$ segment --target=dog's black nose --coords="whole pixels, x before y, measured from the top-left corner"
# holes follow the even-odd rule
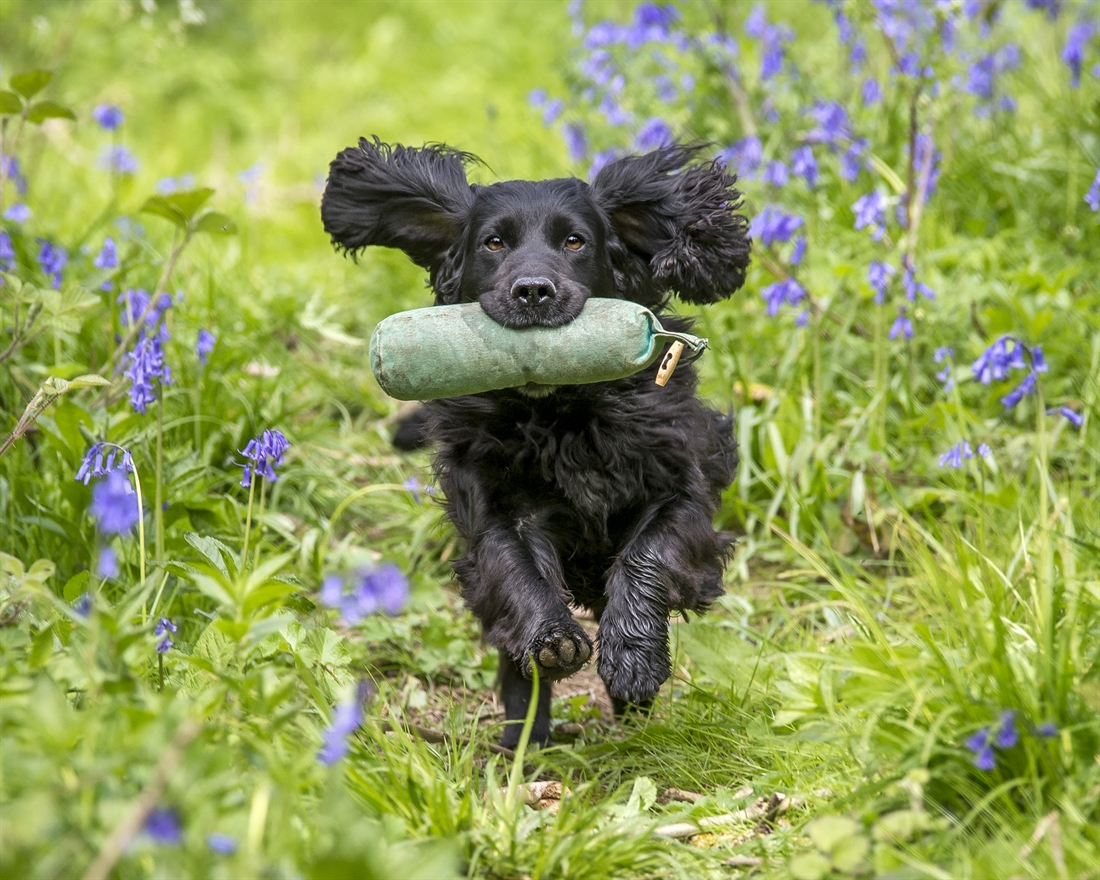
[[[552,281],[545,277],[529,277],[525,276],[517,279],[511,287],[511,294],[514,299],[524,305],[535,305],[546,302],[554,298],[556,294],[556,288]]]

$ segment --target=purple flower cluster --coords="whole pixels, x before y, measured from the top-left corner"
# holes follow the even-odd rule
[[[143,829],[152,841],[158,844],[168,846],[178,846],[182,844],[182,828],[179,816],[175,809],[161,807],[151,811],[144,823]]]
[[[965,745],[974,754],[973,765],[983,771],[991,771],[995,766],[994,746],[1000,750],[1009,750],[1019,743],[1019,734],[1016,728],[1016,711],[1006,709],[1002,714],[1000,722],[995,729],[984,727],[978,730],[965,741]]]
[[[91,114],[94,120],[104,129],[110,131],[114,131],[120,128],[124,121],[125,117],[118,105],[104,104],[96,107]]]
[[[86,486],[93,477],[104,477],[117,470],[129,473],[134,472],[134,465],[130,452],[123,447],[104,441],[100,441],[92,445],[84,457],[75,477],[76,481],[80,481]]]
[[[796,308],[806,296],[806,291],[796,279],[790,277],[784,280],[770,284],[761,290],[761,296],[767,305],[767,314],[771,317],[775,317],[784,303]]]
[[[22,224],[28,221],[32,215],[31,209],[26,205],[22,203],[17,203],[12,205],[4,211],[3,218],[9,220],[18,224]]]
[[[123,374],[132,381],[130,396],[132,406],[137,413],[144,414],[148,406],[156,401],[155,382],[171,384],[170,369],[164,359],[160,335],[140,338],[133,352],[126,353],[131,365]]]
[[[45,239],[39,238],[35,240],[41,245],[37,259],[42,271],[50,280],[52,289],[59,289],[61,285],[62,271],[68,262],[68,253],[63,247],[56,245]]]
[[[377,567],[359,570],[347,579],[340,575],[330,575],[323,580],[319,594],[319,601],[325,606],[339,610],[343,619],[348,623],[354,625],[366,617],[380,610],[392,616],[398,614],[407,602],[409,594],[407,578],[395,564],[385,563]]]
[[[750,224],[750,234],[752,238],[761,242],[766,246],[770,246],[775,243],[789,241],[803,224],[803,219],[798,216],[784,213],[780,207],[775,205],[766,205],[762,212],[754,217]]]
[[[279,430],[267,429],[259,436],[249,441],[244,450],[239,452],[249,460],[248,464],[243,465],[243,475],[240,486],[248,488],[254,475],[262,476],[270,482],[277,481],[278,477],[274,469],[282,464],[283,458],[290,445],[286,438]]]
[[[885,300],[886,292],[891,278],[896,274],[896,270],[889,264],[879,261],[872,261],[869,266],[867,275],[870,286],[875,292],[875,304],[882,304]]]
[[[1070,27],[1061,56],[1062,61],[1070,68],[1071,76],[1071,86],[1076,89],[1080,87],[1081,74],[1086,46],[1098,29],[1096,24],[1093,20],[1085,18]]]
[[[906,306],[899,306],[898,313],[888,333],[888,338],[892,341],[896,340],[900,338],[907,340],[913,339],[914,331],[912,323],[908,316]]]
[[[803,178],[811,189],[816,186],[819,170],[817,162],[811,147],[807,145],[795,149],[791,156],[791,171],[795,175]]]
[[[971,369],[975,380],[984,385],[989,385],[993,380],[1000,381],[1008,378],[1012,370],[1026,370],[1027,374],[1017,387],[999,400],[1006,409],[1012,409],[1026,396],[1034,392],[1037,384],[1038,374],[1049,370],[1040,346],[1029,347],[1017,338],[1009,336],[1002,336],[985,350],[973,364]]]
[[[944,363],[942,370],[936,373],[936,378],[942,383],[944,392],[950,391],[954,387],[955,383],[952,374],[952,361],[954,354],[954,349],[950,347],[940,347],[935,350],[933,357],[934,362],[938,364]]]
[[[167,618],[161,617],[154,630],[154,636],[163,637],[156,647],[156,652],[163,655],[169,651],[174,645],[170,638],[170,633],[177,633],[178,627]]]
[[[1100,168],[1097,173],[1084,199],[1092,211],[1100,211]]]
[[[327,766],[333,765],[346,755],[349,747],[349,739],[363,722],[363,711],[362,706],[369,694],[369,688],[365,682],[360,682],[355,697],[348,701],[339,704],[334,708],[332,722],[323,735],[323,744],[317,755],[318,761]]]
[[[0,270],[7,272],[11,272],[14,266],[16,254],[10,237],[6,231],[0,230]]]
[[[123,175],[135,175],[140,169],[140,162],[125,145],[115,144],[105,148],[99,157],[99,165],[100,169]]]
[[[722,150],[717,157],[717,161],[724,166],[731,167],[743,179],[753,179],[763,160],[762,144],[759,138],[754,136],[750,136],[739,140]]]
[[[89,509],[95,520],[100,531],[106,534],[120,534],[128,532],[138,523],[139,514],[136,494],[123,469],[115,469],[106,474],[106,479],[96,483],[92,490],[92,499]]]
[[[186,192],[194,189],[196,180],[195,175],[191,173],[186,173],[176,178],[166,177],[161,179],[155,184],[155,188],[158,194],[165,195],[169,195],[178,192]]]
[[[216,341],[216,337],[205,329],[200,329],[198,335],[195,348],[197,357],[204,366],[208,363],[209,356],[213,351]]]
[[[744,26],[746,35],[761,41],[762,54],[759,78],[761,82],[765,82],[782,72],[784,60],[784,45],[793,39],[793,34],[787,27],[767,23],[765,8],[763,3],[757,3],[746,20]]]
[[[27,180],[22,171],[21,165],[16,157],[2,154],[0,154],[0,179],[13,181],[17,192],[21,195],[25,195],[27,191]]]
[[[120,568],[117,556],[114,550],[109,546],[103,546],[99,551],[97,556],[96,573],[99,578],[109,579],[117,577],[120,572]]]
[[[852,206],[855,216],[854,228],[858,230],[869,228],[871,232],[871,238],[876,241],[880,241],[885,233],[885,199],[876,189],[856,201]]]

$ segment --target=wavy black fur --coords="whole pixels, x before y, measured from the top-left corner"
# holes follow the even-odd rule
[[[667,621],[671,612],[703,611],[719,594],[731,538],[711,524],[722,492],[732,482],[737,464],[732,418],[705,407],[696,397],[696,375],[691,363],[681,363],[666,388],[655,385],[656,366],[619,381],[566,387],[513,389],[429,402],[415,427],[436,444],[435,467],[449,516],[465,543],[464,555],[454,565],[466,602],[501,655],[501,684],[508,721],[502,743],[514,746],[530,697],[531,663],[537,664],[542,683],[533,741],[548,742],[550,682],[571,675],[591,658],[594,646],[570,613],[570,603],[591,608],[598,620],[598,670],[617,706],[647,703],[670,674]],[[705,303],[724,299],[743,284],[751,247],[733,176],[714,163],[698,162],[698,147],[675,146],[609,163],[589,185],[574,179],[468,186],[463,169],[470,156],[440,146],[411,149],[363,139],[334,160],[322,205],[324,225],[338,247],[354,253],[369,245],[396,246],[429,271],[437,302],[475,301],[504,326],[553,325],[573,320],[591,295],[629,299],[661,311],[673,293],[690,302]],[[669,329],[688,330],[691,321],[661,313]]]

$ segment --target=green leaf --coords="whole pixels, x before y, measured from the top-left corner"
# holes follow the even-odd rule
[[[826,853],[831,853],[838,844],[858,833],[859,827],[855,821],[847,817],[835,816],[827,816],[815,820],[808,825],[807,834],[818,849]]]
[[[186,220],[190,220],[202,206],[214,193],[213,189],[207,187],[189,191],[175,193],[165,197],[165,201],[175,210],[182,214]]]
[[[186,229],[188,218],[176,207],[167,201],[166,197],[157,195],[148,198],[139,210],[144,213],[148,213],[162,217],[182,229]]]
[[[29,106],[27,113],[27,121],[34,124],[38,124],[49,118],[63,118],[75,121],[76,117],[72,110],[56,102],[50,101],[42,101]]]
[[[32,70],[12,77],[10,83],[12,89],[28,100],[50,83],[53,78],[53,72],[44,70]]]
[[[63,595],[66,601],[71,602],[75,601],[78,597],[84,593],[91,573],[87,569],[78,573],[69,579],[65,584],[63,588]]]
[[[51,658],[54,652],[54,635],[52,627],[47,626],[34,637],[28,660],[28,664],[31,669],[35,669],[41,666]]]
[[[226,545],[214,538],[193,533],[186,533],[184,537],[187,542],[196,549],[209,561],[228,579],[230,575],[222,554],[224,553],[231,558],[233,554]]]
[[[822,880],[830,873],[830,862],[823,856],[817,853],[806,853],[795,857],[789,862],[789,871],[796,880]]]
[[[237,603],[220,578],[196,572],[192,577],[193,582],[200,591],[216,602],[227,611],[236,611]]]
[[[857,868],[869,852],[871,842],[862,834],[856,834],[841,841],[833,848],[831,856],[834,868],[843,873],[851,873]]]
[[[299,591],[299,586],[279,581],[272,581],[266,585],[250,591],[241,608],[242,616],[248,617],[265,606],[269,605],[288,595]]]
[[[6,90],[0,90],[0,115],[21,114],[23,109],[23,102],[16,93]]]
[[[236,234],[237,230],[235,222],[227,215],[217,212],[208,212],[200,217],[194,226],[194,232],[201,233],[229,235]]]

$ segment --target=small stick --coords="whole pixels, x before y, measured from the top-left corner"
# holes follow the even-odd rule
[[[702,818],[696,823],[687,822],[677,823],[659,827],[654,830],[653,835],[681,839],[691,837],[707,829],[761,819],[768,822],[787,811],[790,807],[799,805],[801,801],[796,798],[788,798],[781,793],[775,793],[770,799],[760,798],[750,806],[732,813]]]

